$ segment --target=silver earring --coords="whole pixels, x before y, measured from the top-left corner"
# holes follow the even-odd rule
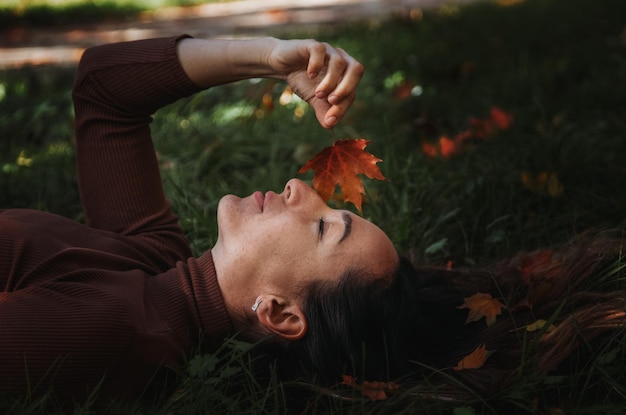
[[[261,299],[257,299],[255,303],[252,305],[251,310],[255,312],[256,312],[259,306],[262,301]]]

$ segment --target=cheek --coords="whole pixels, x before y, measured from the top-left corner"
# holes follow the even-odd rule
[[[302,273],[302,271],[318,267],[320,261],[315,257],[316,253],[317,241],[313,227],[286,213],[271,215],[265,215],[250,211],[246,209],[245,200],[231,195],[222,198],[218,206],[217,218],[219,233],[219,239],[233,257],[246,264],[261,267],[272,272]]]
[[[263,256],[265,260],[270,262],[276,266],[291,273],[299,273],[305,268],[309,268],[314,261],[315,251],[315,242],[309,229],[294,222],[290,222],[288,217],[277,217],[272,220],[257,225],[254,234],[249,243],[257,245],[254,249]]]

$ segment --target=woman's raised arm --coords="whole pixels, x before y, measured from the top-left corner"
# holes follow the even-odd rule
[[[179,42],[178,52],[183,68],[192,81],[204,88],[248,78],[274,78],[286,80],[294,91],[313,106],[320,124],[325,128],[332,128],[344,115],[354,100],[357,86],[363,74],[363,66],[343,50],[314,40],[281,40],[272,38],[245,40],[218,40],[184,39]]]
[[[185,74],[177,57],[176,46],[180,38],[173,37],[103,45],[88,49],[81,59],[73,92],[76,123],[76,144],[78,184],[87,223],[92,227],[130,236],[147,237],[154,241],[155,254],[162,258],[167,269],[177,261],[190,257],[189,246],[164,194],[150,129],[151,115],[162,106],[201,90]]]
[[[91,226],[123,234],[147,236],[159,240],[161,244],[171,244],[173,259],[188,256],[186,242],[163,192],[149,127],[152,114],[164,105],[209,87],[249,78],[267,77],[285,80],[294,91],[313,106],[320,124],[325,128],[332,128],[344,115],[354,100],[356,88],[363,74],[363,66],[343,50],[312,40],[282,40],[271,38],[244,40],[203,40],[182,37],[146,40],[99,46],[86,51],[80,65],[73,95],[76,117],[77,160],[80,190],[87,221]]]

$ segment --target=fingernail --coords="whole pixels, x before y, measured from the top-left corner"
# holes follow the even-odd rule
[[[319,99],[323,99],[325,98],[327,94],[323,91],[319,91],[315,93],[315,96]]]
[[[332,104],[336,104],[338,102],[339,98],[339,97],[335,95],[332,95],[328,97],[328,102]]]
[[[335,116],[331,116],[327,118],[326,117],[325,121],[328,126],[332,126],[336,124],[337,120],[337,117]]]
[[[318,72],[312,72],[308,74],[308,75],[310,79],[314,79],[318,76]]]

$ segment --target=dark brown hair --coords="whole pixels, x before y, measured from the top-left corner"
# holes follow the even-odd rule
[[[407,259],[402,259],[389,285],[364,276],[357,272],[348,272],[338,283],[314,282],[306,289],[305,311],[310,329],[303,339],[290,345],[289,350],[299,356],[304,356],[322,382],[334,385],[344,373],[365,380],[419,381],[428,372],[451,368],[477,347],[484,344],[492,353],[481,369],[460,371],[449,371],[451,375],[481,392],[492,392],[506,384],[523,360],[544,371],[556,370],[565,364],[570,356],[583,345],[588,348],[611,332],[623,329],[626,323],[626,264],[622,257],[622,239],[593,234],[581,236],[573,243],[558,251],[547,250],[519,254],[510,259],[479,269],[448,269],[444,267],[414,267]],[[480,292],[489,294],[503,303],[505,307],[494,323],[488,326],[484,319],[466,324],[468,310],[459,308],[467,297]],[[526,326],[541,319],[553,325],[550,330],[527,331]]]

